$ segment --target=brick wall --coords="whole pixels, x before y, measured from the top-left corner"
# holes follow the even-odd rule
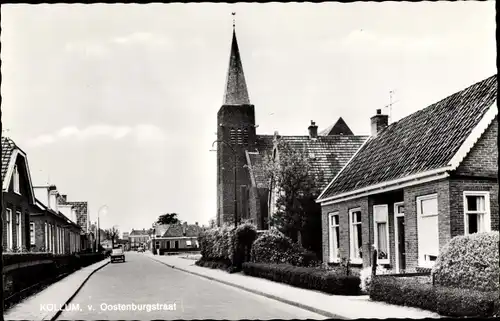
[[[498,145],[497,141],[498,137],[498,121],[496,117],[495,119],[488,128],[461,163],[456,172],[460,175],[471,176],[476,176],[497,177],[498,169]]]
[[[27,199],[21,195],[19,195],[12,193],[3,193],[5,207],[12,210],[12,220],[11,218],[12,225],[12,232],[13,247],[25,247],[28,249],[30,248],[29,243],[29,220],[27,220],[29,213],[30,206]],[[7,245],[7,232],[6,211],[2,212],[3,226],[3,238],[2,243],[5,250]],[[20,220],[22,237],[21,235],[21,243],[23,244],[18,244],[18,232],[16,222],[16,216],[18,211],[21,213]]]
[[[245,167],[246,161],[245,150],[254,148],[256,139],[255,126],[255,114],[253,105],[244,105],[240,106],[222,106],[218,113],[218,124],[217,139],[231,144],[236,154],[236,165],[234,159],[235,156],[230,147],[220,142],[217,146],[217,178],[218,182],[217,209],[217,220],[219,225],[225,222],[229,223],[234,221],[234,167],[236,166],[236,189],[236,193],[241,194],[240,185],[250,186],[251,183],[248,171]],[[237,130],[239,129],[247,132],[246,140],[240,142],[242,144],[236,144],[232,130]],[[238,210],[238,219],[241,219],[241,215],[242,211]],[[239,200],[242,195],[236,195]]]
[[[323,262],[329,262],[329,232],[328,215],[329,213],[338,211],[339,213],[340,237],[339,235],[340,245],[341,257],[350,257],[349,219],[349,209],[357,208],[361,208],[362,226],[363,257],[366,258],[365,254],[369,252],[370,236],[369,225],[371,220],[369,218],[369,206],[368,197],[363,197],[358,199],[357,199],[330,205],[322,206],[322,221],[323,255]],[[369,261],[363,259],[363,266],[369,266]]]
[[[404,188],[405,214],[405,230],[406,252],[406,269],[411,270],[418,266],[418,237],[417,214],[417,208],[416,197],[437,193],[438,202],[439,246],[441,248],[451,239],[449,199],[449,181],[445,179],[439,181],[427,183],[410,187]]]
[[[484,191],[490,193],[490,206],[491,228],[493,230],[499,230],[498,192],[498,181],[496,180],[477,179],[471,178],[470,179],[464,178],[454,178],[450,180],[450,194],[451,226],[451,236],[463,235],[465,231],[464,228],[464,191]]]

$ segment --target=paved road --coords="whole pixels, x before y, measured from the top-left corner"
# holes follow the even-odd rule
[[[110,264],[97,272],[92,276],[73,300],[67,310],[60,315],[60,320],[91,319],[209,319],[227,319],[231,320],[254,319],[326,319],[324,316],[226,285],[170,268],[149,258],[141,253],[126,252],[126,263],[116,263]],[[133,304],[138,308],[139,304],[152,305],[161,304],[156,310],[144,311],[132,311],[132,306],[126,307],[121,311],[104,308],[109,305],[114,309],[119,309],[118,305]],[[160,312],[159,308],[165,309]]]

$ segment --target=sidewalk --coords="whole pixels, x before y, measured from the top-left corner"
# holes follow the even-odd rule
[[[58,312],[59,308],[63,307],[79,290],[90,276],[95,272],[109,263],[109,259],[104,260],[78,270],[59,281],[49,286],[40,292],[27,298],[21,302],[12,307],[4,313],[4,320],[51,320]]]
[[[417,319],[424,318],[438,318],[442,317],[433,312],[415,308],[392,305],[381,302],[371,301],[367,295],[363,296],[349,296],[331,295],[320,292],[298,288],[264,279],[255,277],[247,276],[242,273],[236,273],[232,274],[216,269],[205,268],[194,265],[195,260],[183,258],[176,256],[158,256],[148,252],[150,258],[159,262],[180,270],[226,284],[296,306],[324,315],[331,318],[353,319],[362,318],[370,319],[403,318]]]

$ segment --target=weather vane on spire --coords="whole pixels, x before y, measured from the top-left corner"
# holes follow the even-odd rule
[[[233,20],[233,30],[235,27],[235,18],[236,12],[232,12]]]

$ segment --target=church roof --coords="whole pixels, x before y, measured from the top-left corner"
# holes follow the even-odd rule
[[[226,80],[226,85],[224,97],[223,105],[246,105],[250,104],[249,96],[243,70],[239,49],[236,36],[235,30],[233,28],[233,35],[230,56],[229,65]]]
[[[317,140],[313,140],[308,136],[278,136],[278,139],[288,143],[291,148],[305,151],[309,156],[312,163],[313,171],[317,174],[323,174],[323,179],[319,186],[326,186],[335,176],[369,137],[356,135],[330,135],[328,136],[318,136]],[[274,147],[274,135],[257,135],[257,146],[258,154],[249,153],[247,160],[251,173],[257,187],[266,187],[268,183],[265,178],[259,167],[262,163],[264,159],[263,155],[271,155]]]
[[[328,127],[324,130],[319,133],[320,136],[335,135],[354,135],[353,133],[346,123],[343,119],[344,118],[340,117],[337,122]]]

